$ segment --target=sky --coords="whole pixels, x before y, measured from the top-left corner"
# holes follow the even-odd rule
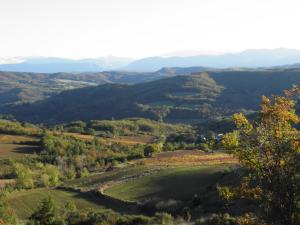
[[[247,49],[275,48],[282,47],[300,49],[300,31],[299,27],[300,15],[300,0],[295,0],[0,0],[0,57],[33,56],[53,56],[69,58],[90,58],[110,55],[124,57],[139,58],[165,54],[181,51],[197,51],[207,53],[235,52]]]

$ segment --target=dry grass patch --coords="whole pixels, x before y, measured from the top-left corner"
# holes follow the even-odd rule
[[[35,141],[39,140],[38,139],[27,136],[15,135],[9,135],[1,134],[0,137],[0,143],[7,144],[17,143],[22,142]]]
[[[139,160],[136,161],[137,164],[152,165],[159,165],[163,166],[172,165],[176,166],[176,165],[180,166],[185,165],[196,165],[219,164],[234,164],[238,163],[237,159],[235,159],[232,155],[224,153],[206,153],[202,151],[198,150],[179,150],[181,151],[167,152],[161,153],[154,156],[155,157]]]
[[[0,158],[14,158],[23,157],[24,155],[28,155],[36,153],[40,151],[40,147],[39,146],[24,144],[24,142],[30,142],[39,141],[37,140],[39,139],[28,136],[16,135],[7,135],[1,134],[0,137]]]
[[[27,145],[17,144],[4,144],[0,143],[0,158],[13,158],[24,157],[24,155],[30,155],[36,153],[40,151],[40,147],[38,146]]]

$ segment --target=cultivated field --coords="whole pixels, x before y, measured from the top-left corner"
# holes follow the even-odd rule
[[[37,139],[32,137],[16,135],[0,135],[0,158],[19,158],[24,156],[25,155],[29,155],[37,152],[41,149],[38,146],[25,144],[22,143],[28,142],[32,142],[37,141]]]
[[[171,199],[178,200],[190,200],[195,194],[199,194],[207,188],[216,185],[217,181],[222,178],[222,172],[229,167],[225,165],[208,165],[204,166],[180,167],[166,168],[155,173],[125,182],[117,184],[105,189],[104,193],[112,197],[128,201],[137,201],[153,199],[160,200],[167,200]]]
[[[237,160],[231,155],[224,153],[206,153],[202,151],[198,150],[180,150],[182,151],[166,152],[158,154],[151,158],[148,158],[135,161],[136,164],[149,165],[147,166],[156,165],[164,166],[171,165],[176,166],[176,165],[180,166],[189,165],[205,165],[209,164],[213,165],[222,164],[233,164],[237,163]]]
[[[7,185],[13,185],[17,182],[16,181],[15,179],[0,179],[0,188],[3,188]]]
[[[41,200],[45,198],[49,195],[51,195],[53,199],[58,205],[61,209],[67,202],[74,202],[78,209],[87,209],[89,208],[97,210],[105,209],[95,197],[87,194],[83,194],[75,192],[61,190],[41,189],[33,189],[33,190],[14,192],[7,195],[7,201],[9,206],[14,210],[16,214],[19,219],[24,219],[28,218],[31,214],[38,206]]]
[[[116,184],[116,183],[125,182],[132,179],[136,179],[140,177],[155,173],[163,169],[162,167],[150,166],[152,167],[144,166],[127,166],[129,167],[122,168],[118,168],[111,171],[101,173],[92,175],[88,177],[76,179],[74,180],[65,182],[65,186],[67,187],[76,188],[84,190],[97,190],[104,189],[109,186]]]

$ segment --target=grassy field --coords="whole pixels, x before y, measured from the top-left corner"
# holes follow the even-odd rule
[[[222,177],[222,173],[229,165],[207,165],[205,166],[179,167],[167,168],[156,173],[126,182],[114,185],[105,190],[105,194],[120,199],[130,201],[137,201],[156,198],[163,200],[171,199],[180,200],[188,200],[192,198],[194,194],[200,193],[208,187],[215,185]]]
[[[232,164],[237,163],[237,160],[231,155],[224,153],[218,152],[220,153],[206,153],[202,151],[198,150],[180,150],[182,151],[166,152],[158,154],[151,158],[149,158],[138,160],[135,163],[149,166],[154,165],[158,165],[162,166],[171,165],[181,166],[188,165],[205,165],[212,164],[210,165],[225,164]]]
[[[0,135],[0,158],[19,158],[24,156],[25,155],[29,155],[39,151],[40,150],[38,146],[23,144],[21,143],[24,142],[38,141],[36,140],[38,139],[27,136],[15,135],[2,135],[4,134]]]
[[[4,143],[8,144],[9,143],[15,143],[31,141],[36,141],[37,139],[32,137],[26,136],[16,135],[12,135],[0,134],[0,143]]]
[[[130,166],[128,167],[115,169],[115,170],[89,176],[90,177],[81,178],[70,181],[65,182],[65,186],[67,187],[76,188],[81,188],[86,189],[84,188],[93,189],[98,189],[105,186],[118,182],[130,179],[135,178],[149,174],[155,173],[163,168],[153,166],[149,167],[145,166]]]
[[[7,195],[7,201],[9,206],[14,210],[16,215],[19,219],[23,220],[29,217],[33,211],[37,208],[40,201],[46,197],[50,194],[61,209],[66,203],[71,201],[75,203],[78,209],[86,209],[91,208],[96,210],[100,210],[106,208],[101,205],[99,201],[93,196],[82,194],[75,192],[59,190],[41,189],[35,189],[33,190],[15,192],[11,194]]]
[[[85,188],[109,186],[114,183],[123,182],[129,180],[138,178],[144,176],[148,176],[152,174],[169,168],[170,167],[181,167],[183,166],[189,168],[189,167],[209,165],[213,168],[219,165],[222,167],[226,167],[229,165],[236,164],[237,160],[230,155],[223,153],[218,153],[210,154],[202,152],[203,151],[193,150],[194,151],[182,150],[184,151],[166,152],[158,154],[151,158],[130,161],[126,167],[114,169],[114,170],[98,174],[92,175],[88,177],[84,178],[76,179],[72,181],[68,181],[64,184],[68,187],[77,188]]]
[[[0,179],[0,188],[3,188],[7,185],[13,185],[17,182],[16,181],[15,179]]]

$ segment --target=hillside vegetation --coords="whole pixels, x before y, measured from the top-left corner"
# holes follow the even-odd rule
[[[14,114],[18,119],[36,122],[53,123],[58,123],[67,121],[82,120],[109,119],[114,118],[118,119],[132,117],[141,117],[172,122],[203,122],[211,119],[222,118],[238,111],[252,112],[258,109],[259,101],[262,95],[266,95],[281,94],[283,90],[291,88],[294,85],[300,85],[300,69],[277,69],[275,70],[245,71],[246,70],[236,71],[214,71],[186,76],[177,76],[139,84],[132,85],[116,84],[107,84],[98,86],[66,91],[43,101],[37,102],[33,104],[12,108],[7,112]]]
[[[66,90],[90,86],[94,86],[106,83],[119,83],[132,84],[154,80],[165,77],[179,75],[188,74],[195,72],[203,71],[205,68],[197,67],[190,68],[165,68],[153,73],[118,71],[112,71],[88,73],[89,72],[79,73],[40,73],[18,72],[0,72],[0,110],[8,105],[20,104],[33,102],[44,99]]]

